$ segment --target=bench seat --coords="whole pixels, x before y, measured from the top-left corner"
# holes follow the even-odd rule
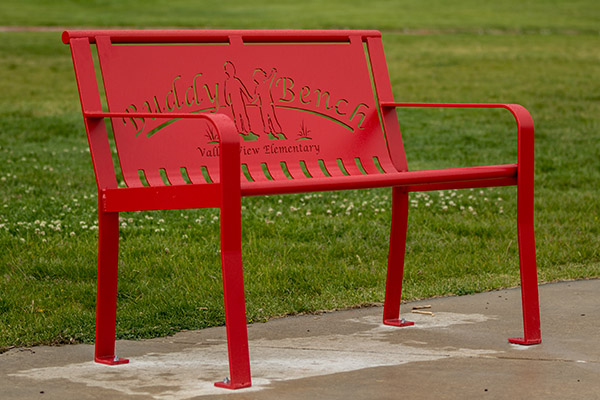
[[[293,179],[251,182],[241,182],[241,196],[255,196],[341,190],[362,189],[385,187],[405,187],[409,191],[421,191],[424,185],[428,186],[428,190],[445,190],[444,184],[450,184],[449,188],[466,188],[515,185],[517,175],[517,164],[498,165],[387,173],[375,175],[360,175],[336,177]],[[218,207],[218,183],[206,183],[164,186],[166,185],[131,188],[104,189],[102,198],[104,210],[108,212],[118,212],[165,209],[186,209]]]

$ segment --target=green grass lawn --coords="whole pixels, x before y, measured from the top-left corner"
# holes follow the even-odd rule
[[[486,4],[465,0],[453,2],[452,8],[437,0],[428,5],[421,2],[283,2],[279,3],[205,2],[136,2],[8,1],[0,3],[0,25],[64,26],[161,26],[319,28],[381,28],[396,101],[517,102],[531,110],[536,126],[536,230],[539,279],[543,281],[600,277],[600,85],[599,6],[592,0],[571,2],[501,1]],[[0,32],[0,306],[0,350],[15,346],[93,341],[97,234],[95,183],[69,53],[58,32]],[[249,321],[262,321],[274,316],[376,303],[383,300],[391,202],[390,189],[250,198],[243,199],[243,246]],[[215,210],[122,213],[117,335],[121,338],[144,338],[224,323],[220,274],[218,214]],[[477,292],[519,285],[516,233],[516,188],[495,188],[412,194],[411,200],[404,294],[405,299]],[[492,110],[410,110],[398,111],[411,169],[514,162],[516,158],[516,130],[509,112]]]

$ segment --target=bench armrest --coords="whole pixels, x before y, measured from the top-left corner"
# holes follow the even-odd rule
[[[522,106],[517,104],[487,103],[412,103],[390,102],[381,102],[381,108],[414,107],[427,107],[450,108],[503,108],[509,110],[515,118],[517,123],[519,140],[524,136],[531,140],[533,146],[534,127],[532,118],[529,112]]]
[[[407,107],[441,107],[464,108],[503,108],[509,110],[513,115],[517,123],[518,157],[517,155],[519,175],[518,173],[519,181],[524,184],[524,180],[530,181],[532,188],[533,186],[534,158],[534,127],[533,120],[529,112],[522,106],[517,104],[471,103],[412,103],[390,102],[381,102],[382,109],[388,108]]]
[[[134,117],[143,118],[150,118],[171,119],[175,118],[190,119],[203,119],[209,121],[214,127],[219,136],[220,160],[219,175],[223,193],[235,193],[241,190],[240,175],[240,149],[239,136],[232,119],[224,114],[202,114],[180,113],[139,113],[117,112],[90,112],[84,111],[84,118],[130,118]]]
[[[522,106],[518,104],[488,103],[414,103],[392,102],[381,102],[381,108],[413,107],[427,107],[450,108],[503,108],[509,110],[515,118],[517,122],[519,133],[533,136],[534,131],[532,118],[529,112]]]

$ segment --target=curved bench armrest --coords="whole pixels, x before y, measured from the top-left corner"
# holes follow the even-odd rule
[[[414,103],[392,102],[381,102],[381,108],[414,107],[465,108],[503,108],[509,110],[514,117],[517,123],[518,157],[517,155],[519,173],[518,174],[519,186],[530,184],[533,191],[534,155],[534,127],[533,120],[529,112],[522,106],[518,104],[486,103]]]
[[[220,156],[220,166],[219,173],[220,181],[223,186],[222,192],[232,193],[232,191],[240,191],[240,164],[239,137],[232,119],[224,114],[203,114],[181,113],[140,113],[118,112],[88,112],[84,111],[84,118],[148,118],[171,119],[177,118],[188,119],[202,119],[207,120],[213,125],[219,136]]]
[[[522,106],[518,104],[486,103],[415,103],[393,102],[382,102],[380,107],[385,108],[412,107],[426,107],[449,108],[503,108],[509,110],[512,114],[517,122],[519,147],[519,163],[521,160],[521,151],[523,151],[523,156],[533,156],[534,127],[533,120],[529,112]]]

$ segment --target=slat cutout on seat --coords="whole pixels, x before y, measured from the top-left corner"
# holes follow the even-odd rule
[[[337,160],[324,160],[324,165],[330,177],[336,177],[347,176],[342,171],[339,166]]]
[[[305,179],[306,177],[305,173],[303,171],[299,162],[289,162],[291,163],[286,163],[287,169],[291,176],[295,179]]]
[[[318,162],[319,169],[322,171],[323,175],[327,177],[331,177],[331,175],[327,169],[323,160],[321,159],[319,159]]]
[[[183,181],[187,184],[191,184],[192,182],[188,174],[187,170],[188,169],[184,167],[180,167],[180,173]]]
[[[306,178],[312,178],[313,176],[310,172],[305,161],[302,160],[299,162],[300,168]]]
[[[341,162],[346,172],[350,175],[365,175],[358,167],[356,164],[356,158],[346,158],[341,160]]]
[[[380,173],[390,173],[397,172],[395,168],[389,159],[387,158],[379,159],[381,158],[377,156],[373,156],[372,159],[375,166]]]
[[[248,172],[252,179],[252,181],[259,182],[271,180],[265,174],[262,164],[244,164]]]
[[[279,180],[284,181],[290,179],[283,171],[281,163],[277,162],[273,162],[266,164],[266,168],[267,168],[271,177],[273,177],[273,180],[277,181]]]
[[[150,186],[165,186],[165,184],[160,173],[160,170],[149,169],[145,169],[144,171],[146,179]]]
[[[163,185],[167,186],[171,186],[172,184],[168,177],[165,169],[164,168],[160,168],[159,170],[159,174],[161,178]]]
[[[141,186],[146,187],[150,186],[150,185],[146,177],[145,171],[141,169],[137,171],[138,173],[138,179],[141,184]]]
[[[361,166],[358,168],[362,168],[362,169],[361,173],[363,170],[365,174],[377,174],[381,173],[377,168],[372,158],[368,157],[364,157],[366,158],[355,158],[356,162]]]
[[[246,164],[242,164],[241,166],[242,174],[242,178],[249,182],[254,182],[254,180],[248,168],[248,165]]]
[[[169,169],[171,170],[166,170],[166,176],[171,185],[184,185],[188,183],[184,180],[180,169]]]

